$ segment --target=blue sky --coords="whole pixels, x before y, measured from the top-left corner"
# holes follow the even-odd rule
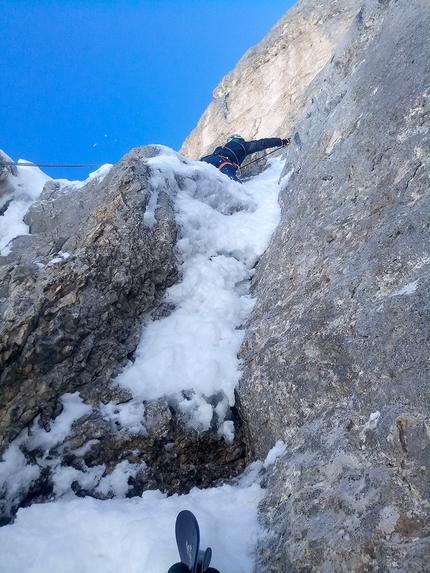
[[[178,150],[211,100],[213,89],[235,65],[246,50],[260,41],[293,4],[294,0],[184,0],[180,1],[168,0],[3,0],[0,22],[0,49],[2,85],[0,92],[0,147],[15,160],[22,158],[38,163],[114,163],[135,146],[160,142]],[[83,178],[94,169],[44,169],[51,177]]]

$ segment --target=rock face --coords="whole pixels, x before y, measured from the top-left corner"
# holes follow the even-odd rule
[[[126,432],[115,418],[122,404],[131,400],[133,396],[112,380],[133,355],[140,337],[143,321],[151,319],[150,312],[160,316],[169,310],[159,305],[166,288],[178,279],[175,249],[177,230],[172,201],[176,188],[155,189],[146,160],[157,155],[160,151],[154,146],[134,149],[100,181],[96,179],[79,189],[64,187],[54,180],[46,184],[40,198],[26,214],[25,221],[30,227],[31,235],[17,237],[12,243],[10,255],[0,258],[0,306],[2,318],[0,329],[0,453],[36,418],[37,425],[49,432],[54,421],[63,411],[62,395],[78,392],[86,405],[92,406],[92,411],[75,422],[71,434],[46,453],[43,447],[31,447],[21,441],[21,449],[31,461],[44,468],[29,492],[23,492],[22,504],[48,499],[54,489],[50,474],[60,463],[77,471],[100,467],[107,476],[122,462],[141,468],[130,480],[131,495],[155,488],[173,492],[184,492],[196,485],[207,486],[217,479],[235,474],[244,467],[244,450],[239,437],[231,446],[220,440],[216,430],[200,435],[186,428],[173,408],[163,400],[140,405],[145,420],[140,432]],[[107,497],[101,491],[76,479],[75,493]],[[148,203],[155,193],[157,197],[156,221],[147,225]],[[5,523],[16,508],[11,506],[6,495],[6,504],[0,505]],[[119,407],[109,418],[102,410],[109,403]]]
[[[429,229],[429,59],[421,56],[429,53],[430,4],[422,0],[411,2],[367,2],[357,10],[350,27],[328,62],[300,96],[304,110],[295,123],[295,143],[288,156],[285,171],[295,170],[280,198],[284,216],[257,270],[252,293],[258,300],[247,324],[247,335],[241,354],[245,367],[239,390],[241,412],[248,434],[247,444],[261,460],[278,439],[285,440],[288,449],[265,478],[268,494],[261,507],[261,519],[271,534],[260,543],[256,571],[428,571],[430,522],[429,515],[430,440],[427,312],[429,299],[428,251]],[[285,116],[283,126],[289,126],[290,118]]]
[[[132,153],[107,175],[101,185],[96,181],[81,189],[71,192],[55,190],[55,183],[48,183],[40,199],[25,216],[32,234],[14,239],[12,253],[1,259],[1,302],[2,308],[1,357],[2,361],[0,433],[2,450],[39,412],[46,424],[58,406],[57,396],[81,388],[86,398],[94,402],[102,397],[93,388],[103,389],[104,399],[110,399],[105,387],[135,347],[143,312],[149,310],[177,275],[173,248],[176,232],[171,206],[166,198],[155,229],[143,226],[143,217],[150,193],[146,175],[140,161],[149,151],[144,149]]]

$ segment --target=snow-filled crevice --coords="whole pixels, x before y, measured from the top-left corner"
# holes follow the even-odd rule
[[[235,402],[235,392],[240,376],[240,365],[237,357],[244,334],[242,326],[254,304],[248,293],[256,262],[264,251],[280,217],[278,201],[279,186],[278,182],[282,166],[276,159],[272,160],[270,169],[244,184],[233,182],[209,165],[191,161],[163,147],[163,153],[147,161],[151,174],[152,197],[145,218],[150,226],[155,219],[158,193],[168,192],[175,203],[176,219],[180,229],[180,236],[177,245],[182,280],[167,290],[164,301],[174,309],[168,316],[150,322],[145,326],[134,358],[118,377],[117,382],[132,392],[135,401],[156,400],[164,396],[181,415],[189,426],[200,432],[215,426],[226,442],[234,440],[234,427],[229,413]]]

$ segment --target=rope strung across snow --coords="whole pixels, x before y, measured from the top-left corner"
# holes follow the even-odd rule
[[[0,161],[0,167],[11,166],[26,166],[49,167],[65,167],[69,168],[74,167],[100,167],[106,164],[98,164],[94,163],[86,164],[46,164],[42,163],[20,162],[4,162]]]
[[[106,165],[104,164],[91,163],[87,164],[50,164],[42,163],[20,162],[8,162],[0,161],[0,167],[15,166],[25,166],[44,167],[71,168],[94,167],[100,167]],[[260,160],[282,148],[283,147],[279,147],[274,150],[266,154],[262,157],[260,157],[249,162],[246,165],[242,166],[242,169],[255,162]]]

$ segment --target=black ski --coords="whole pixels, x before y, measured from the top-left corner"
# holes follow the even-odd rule
[[[181,562],[187,566],[191,573],[196,573],[198,556],[199,552],[200,536],[199,526],[197,520],[191,511],[185,510],[179,513],[176,520],[175,530],[176,540]]]
[[[210,547],[204,551],[200,549],[200,532],[197,520],[193,513],[187,510],[183,510],[177,516],[175,528],[176,541],[181,562],[175,564],[169,569],[168,573],[220,573],[216,570],[209,567],[212,555],[212,551]]]

